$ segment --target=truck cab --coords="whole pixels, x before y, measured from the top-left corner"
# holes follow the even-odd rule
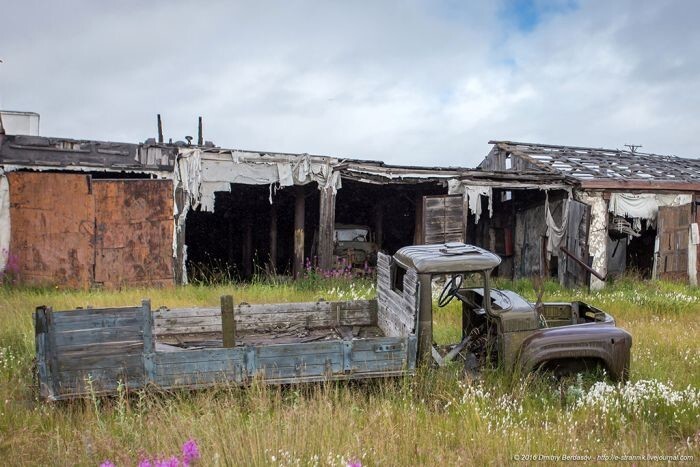
[[[625,380],[628,376],[632,338],[628,332],[616,326],[613,318],[605,312],[583,302],[555,302],[536,304],[528,301],[513,291],[494,289],[490,286],[490,275],[501,259],[495,254],[475,246],[458,243],[404,247],[393,256],[392,273],[398,276],[409,270],[415,270],[420,287],[417,326],[419,358],[441,365],[460,357],[471,370],[487,365],[500,365],[511,371],[527,372],[540,369],[547,369],[559,374],[573,373],[601,365],[613,380]],[[447,277],[437,302],[442,308],[455,299],[461,303],[462,323],[462,340],[455,344],[439,347],[433,342],[433,318],[432,281],[437,276]]]

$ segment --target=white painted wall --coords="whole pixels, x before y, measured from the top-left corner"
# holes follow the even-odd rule
[[[24,135],[39,136],[39,129],[40,117],[38,113],[30,112],[0,111],[0,116],[2,119],[2,124],[7,135]]]

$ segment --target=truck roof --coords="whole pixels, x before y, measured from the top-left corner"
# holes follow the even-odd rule
[[[409,246],[402,248],[395,253],[394,259],[405,267],[412,267],[419,273],[453,273],[488,270],[497,267],[501,262],[500,257],[484,249],[459,242],[451,242],[453,243]]]

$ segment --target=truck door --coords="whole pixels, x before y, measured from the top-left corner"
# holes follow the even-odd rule
[[[423,232],[423,244],[434,244],[452,242],[465,242],[465,222],[462,195],[435,195],[435,196],[423,196],[423,220],[422,224]]]

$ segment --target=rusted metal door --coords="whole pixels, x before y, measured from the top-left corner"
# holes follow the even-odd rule
[[[657,236],[659,244],[656,269],[658,279],[682,281],[688,281],[688,254],[689,228],[691,221],[692,207],[690,203],[682,206],[659,206]]]
[[[10,189],[10,207],[11,233],[10,254],[16,256],[20,283],[31,285],[60,285],[73,288],[88,288],[92,282],[93,276],[94,250],[93,239],[95,215],[95,206],[89,175],[33,172],[12,172],[7,175]]]
[[[569,200],[566,242],[566,249],[586,264],[588,264],[589,250],[588,244],[590,220],[590,206],[586,204],[573,200]],[[564,261],[563,267],[565,272],[564,277],[564,285],[567,287],[578,287],[587,285],[588,273],[582,266],[562,252],[558,252],[559,258]]]
[[[423,196],[423,240],[425,244],[431,244],[453,242],[464,242],[465,237],[463,199],[462,195],[439,195],[435,196]]]
[[[172,182],[168,180],[126,180],[93,180],[93,188],[95,199],[95,268],[94,283],[108,288],[147,285],[169,286],[174,284],[173,254],[173,203]]]

